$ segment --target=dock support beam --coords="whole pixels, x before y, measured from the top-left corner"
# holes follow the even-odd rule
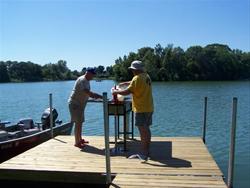
[[[104,119],[104,127],[105,143],[105,151],[106,167],[106,183],[109,184],[111,183],[111,174],[110,159],[110,155],[109,138],[109,124],[108,107],[108,103],[107,94],[105,91],[103,94],[103,103]]]
[[[202,138],[204,143],[206,143],[206,139],[205,141],[206,137],[205,139],[206,135],[206,128],[207,114],[207,97],[205,97],[204,100],[204,114],[203,129],[203,134]]]
[[[230,148],[229,158],[228,173],[228,188],[233,188],[233,184],[234,168],[234,164],[235,148],[235,142],[236,126],[237,110],[237,98],[235,97],[233,98],[233,102],[232,119],[231,135]]]

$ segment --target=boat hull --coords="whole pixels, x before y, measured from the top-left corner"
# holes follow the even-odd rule
[[[25,151],[42,143],[50,139],[51,137],[51,130],[47,129],[31,135],[19,138],[6,141],[0,142],[0,163],[13,157]],[[72,130],[72,123],[64,123],[66,124],[59,125],[55,127],[53,127],[53,135],[54,137],[58,135],[70,135]]]

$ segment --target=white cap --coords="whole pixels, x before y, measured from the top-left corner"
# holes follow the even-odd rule
[[[137,60],[136,60],[132,62],[130,67],[128,67],[128,69],[139,70],[144,71],[144,67],[142,62]]]

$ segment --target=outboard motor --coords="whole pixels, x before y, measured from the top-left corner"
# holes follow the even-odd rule
[[[42,115],[41,120],[43,130],[50,128],[50,108],[49,108],[45,109],[45,110]],[[53,126],[55,126],[55,122],[58,116],[57,110],[53,108],[52,107],[53,122]]]

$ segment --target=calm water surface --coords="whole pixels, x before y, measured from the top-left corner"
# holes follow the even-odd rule
[[[223,172],[227,177],[227,170],[232,109],[232,98],[237,96],[238,100],[236,152],[234,187],[245,188],[250,187],[250,181],[249,177],[250,171],[250,81],[243,82],[181,82],[153,83],[153,94],[155,106],[155,110],[153,119],[152,136],[201,136],[202,132],[203,119],[204,97],[208,96],[207,136],[206,134],[207,147]],[[49,93],[53,93],[53,104],[59,114],[58,118],[65,122],[69,121],[69,117],[67,101],[74,83],[73,81],[66,81],[62,82],[15,83],[0,84],[0,120],[8,120],[13,123],[17,122],[20,118],[31,117],[36,121],[40,121],[41,115],[48,106]],[[103,116],[102,105],[95,103],[88,103],[85,114],[86,118],[83,134],[88,135],[103,135]],[[92,90],[101,93],[107,91],[111,99],[110,89],[115,83],[112,81],[105,81],[99,82],[91,81]],[[113,129],[109,132],[113,135]],[[138,134],[136,129],[136,136]]]

